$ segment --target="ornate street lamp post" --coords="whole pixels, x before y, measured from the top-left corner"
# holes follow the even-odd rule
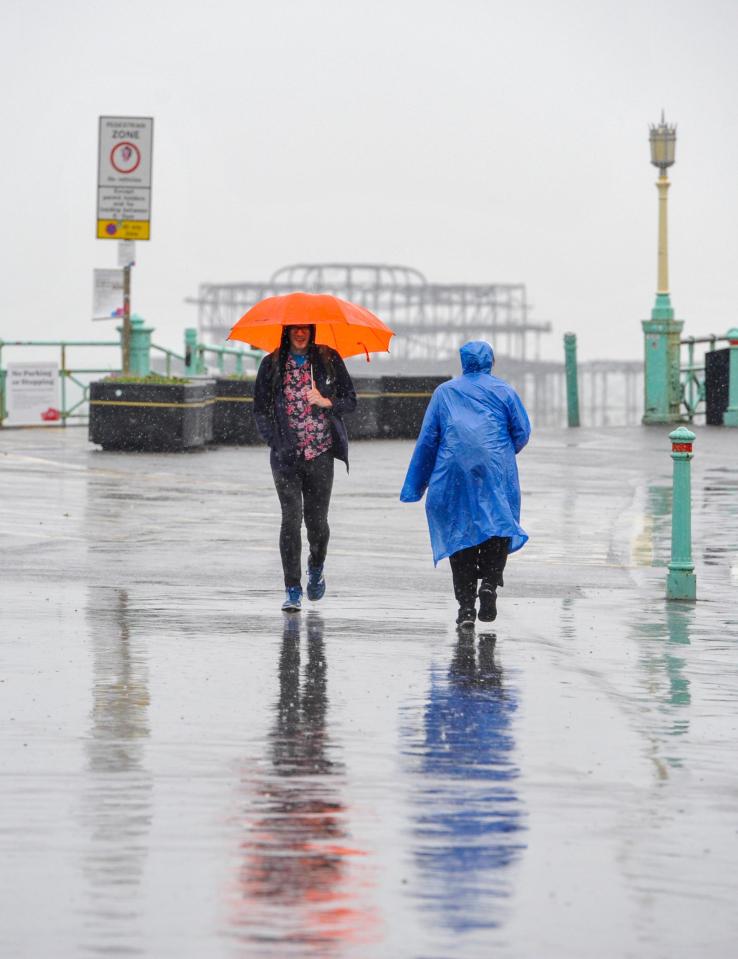
[[[676,127],[666,123],[663,112],[660,123],[650,127],[651,164],[659,168],[659,176],[656,184],[659,196],[658,262],[656,300],[649,320],[642,321],[645,338],[645,398],[644,423],[666,423],[680,420],[681,389],[680,382],[680,337],[684,321],[675,320],[670,298],[668,268],[667,196],[670,185],[666,170],[675,162]]]

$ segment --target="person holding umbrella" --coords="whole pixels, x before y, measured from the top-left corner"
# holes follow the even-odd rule
[[[530,422],[522,402],[513,388],[491,373],[494,361],[493,348],[484,341],[471,341],[460,348],[462,375],[438,386],[430,400],[400,496],[402,502],[419,501],[427,490],[426,509],[435,564],[449,556],[456,599],[459,605],[457,625],[465,629],[473,626],[477,616],[476,603],[479,597],[479,619],[487,623],[496,620],[497,588],[503,585],[503,574],[508,554],[520,549],[529,538],[520,525],[521,498],[516,459],[530,437]]]
[[[302,522],[304,518],[309,548],[307,567],[307,599],[318,602],[326,591],[324,568],[330,534],[328,515],[336,458],[344,462],[348,471],[348,438],[342,416],[354,412],[357,394],[342,358],[387,348],[393,332],[365,308],[325,294],[294,293],[265,299],[246,312],[228,336],[271,351],[260,363],[254,390],[254,413],[258,431],[270,448],[271,469],[282,513],[279,543],[284,576],[285,596],[281,609],[289,612],[300,611],[303,593],[301,576]]]
[[[311,325],[291,325],[284,328],[280,346],[262,360],[258,371],[254,394],[254,413],[259,433],[269,446],[272,473],[282,513],[279,543],[284,575],[285,595],[282,610],[297,611],[301,608],[301,529],[303,516],[310,550],[307,567],[307,597],[312,601],[319,601],[325,593],[326,583],[323,571],[329,539],[328,513],[336,458],[348,464],[348,441],[343,415],[354,411],[357,401],[353,383],[342,359],[334,349],[315,345],[315,327]]]

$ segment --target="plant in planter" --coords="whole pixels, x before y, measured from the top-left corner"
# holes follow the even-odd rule
[[[178,451],[205,446],[212,438],[214,387],[212,381],[191,381],[177,377],[169,377],[149,373],[145,375],[114,375],[90,384],[89,440],[107,450],[150,451]]]

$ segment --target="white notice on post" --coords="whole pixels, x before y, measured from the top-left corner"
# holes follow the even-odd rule
[[[58,424],[62,418],[59,400],[59,365],[53,362],[20,363],[7,363],[6,390],[7,419],[3,423],[8,426],[49,425]]]
[[[94,269],[93,274],[93,320],[114,319],[121,317],[123,312],[123,269]]]
[[[118,266],[123,268],[131,266],[135,264],[135,240],[120,240],[118,243]]]

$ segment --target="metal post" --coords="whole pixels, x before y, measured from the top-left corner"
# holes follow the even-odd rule
[[[198,359],[197,342],[198,332],[196,328],[185,328],[185,375],[192,376],[198,374]]]
[[[738,427],[738,328],[734,327],[727,334],[730,352],[729,357],[729,376],[728,405],[723,418],[723,425],[731,427]]]
[[[683,426],[668,434],[672,444],[673,474],[671,560],[668,567],[666,598],[670,600],[696,600],[696,580],[691,548],[691,461],[693,454],[692,450],[695,434]]]
[[[150,353],[152,328],[144,327],[144,320],[137,316],[130,318],[130,341],[129,345],[130,357],[130,374],[143,377],[150,374]]]
[[[131,317],[130,310],[131,288],[131,266],[127,265],[123,267],[123,320],[121,346],[122,344],[122,370],[124,374],[128,374],[132,370],[130,369],[131,357]]]
[[[564,338],[567,408],[567,417],[568,427],[580,427],[580,422],[578,382],[577,357],[577,344],[576,333],[565,333]]]
[[[67,410],[66,403],[66,380],[67,376],[66,361],[66,348],[65,344],[62,344],[61,349],[61,369],[60,371],[61,381],[60,385],[61,389],[62,424],[66,425]]]

